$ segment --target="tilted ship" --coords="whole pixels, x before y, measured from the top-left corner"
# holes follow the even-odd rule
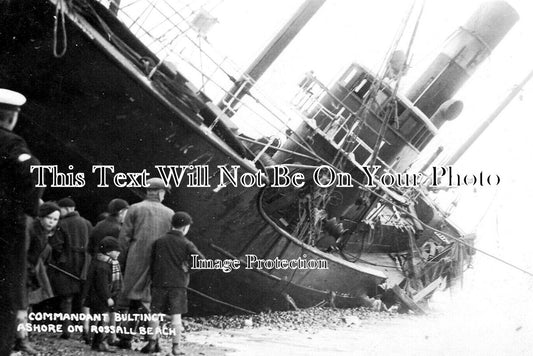
[[[0,86],[22,92],[28,99],[17,129],[44,165],[55,165],[64,175],[65,182],[76,172],[91,172],[93,165],[113,165],[115,172],[141,172],[144,168],[157,177],[156,165],[206,166],[215,181],[220,167],[238,166],[241,171],[272,180],[274,167],[285,167],[291,176],[300,175],[303,187],[235,186],[173,187],[164,203],[174,210],[187,210],[195,219],[190,236],[210,260],[238,260],[245,264],[248,255],[264,260],[326,261],[327,268],[277,268],[267,265],[235,269],[228,273],[219,269],[197,271],[191,280],[191,312],[198,313],[275,310],[322,305],[341,307],[370,306],[379,298],[389,305],[399,298],[413,309],[440,285],[448,285],[461,275],[473,252],[471,237],[447,220],[447,214],[430,199],[426,182],[416,186],[388,184],[377,178],[417,171],[425,177],[435,155],[421,167],[415,168],[414,163],[445,121],[457,117],[463,105],[452,97],[519,18],[515,11],[504,2],[487,3],[451,36],[443,50],[405,96],[398,94],[396,82],[404,64],[389,67],[379,76],[354,63],[329,87],[310,73],[302,83],[296,104],[303,119],[297,129],[287,130],[284,143],[254,139],[238,133],[230,117],[249,91],[252,81],[232,80],[239,89],[230,94],[224,105],[216,106],[206,94],[191,84],[181,70],[154,54],[120,19],[120,2],[111,3],[110,9],[93,0],[23,0],[3,3],[0,31],[1,55]],[[98,187],[99,174],[86,174],[84,187],[49,187],[44,195],[48,200],[72,195],[83,215],[94,218],[112,198],[122,197],[133,203],[141,198],[142,188]],[[344,173],[350,176],[344,187],[337,184],[318,186],[317,182]],[[375,186],[370,186],[364,168],[380,166],[373,171],[377,179]],[[312,178],[318,167],[324,167],[318,177]]]

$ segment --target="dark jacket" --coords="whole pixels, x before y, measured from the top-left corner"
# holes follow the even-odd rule
[[[112,294],[112,265],[106,262],[94,258],[91,262],[87,276],[87,294],[85,298],[85,305],[91,309],[91,313],[104,313],[109,312],[111,308],[108,307],[107,300],[116,296]]]
[[[98,251],[99,243],[104,237],[109,236],[115,237],[118,241],[121,225],[117,216],[108,216],[107,218],[97,223],[89,237],[88,251],[93,257]]]
[[[75,294],[80,292],[80,282],[74,278],[57,269],[58,268],[70,274],[75,275],[76,271],[72,267],[72,252],[70,246],[70,239],[60,225],[55,229],[52,235],[48,236],[37,219],[30,229],[30,244],[28,254],[28,262],[35,263],[40,253],[47,243],[51,246],[51,255],[46,264],[48,277],[53,290],[54,295],[59,296]]]
[[[189,283],[188,262],[190,261],[191,255],[196,254],[200,256],[200,258],[204,258],[203,254],[198,250],[194,243],[189,240],[180,232],[175,230],[170,230],[166,235],[155,241],[152,252],[150,273],[151,271],[152,286],[158,288],[164,288],[187,287]]]
[[[53,231],[51,235],[47,235],[46,231],[42,227],[40,222],[37,218],[29,228],[30,242],[28,252],[28,261],[31,268],[35,267],[40,256],[49,244],[51,250],[50,254],[46,256],[41,256],[46,267],[48,278],[52,288],[54,295],[62,295],[71,294],[66,286],[71,278],[66,276],[49,265],[60,268],[69,272],[68,265],[69,257],[68,240],[64,231],[59,226]]]
[[[15,219],[22,214],[33,216],[37,216],[39,199],[42,194],[42,189],[35,188],[36,182],[30,171],[30,165],[40,165],[38,160],[32,155],[25,142],[22,138],[11,132],[0,127],[0,207],[0,219],[4,221],[7,218]]]
[[[0,274],[0,289],[3,296],[0,308],[1,314],[5,310],[12,310],[25,309],[27,305],[25,289],[26,271],[26,232],[27,216],[37,216],[38,201],[42,193],[41,189],[35,188],[36,183],[30,172],[30,166],[39,164],[38,160],[32,155],[23,139],[10,131],[0,127],[0,259],[1,263]]]
[[[87,248],[90,234],[93,228],[91,223],[87,220],[79,215],[80,214],[76,211],[69,213],[60,219],[59,225],[66,233],[69,239],[70,256],[69,265],[68,264],[69,271],[82,280],[86,280],[87,270],[90,262]],[[71,278],[71,282],[76,281]]]

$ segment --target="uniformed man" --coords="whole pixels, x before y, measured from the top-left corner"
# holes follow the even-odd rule
[[[36,188],[30,172],[30,165],[40,164],[38,160],[32,155],[23,139],[12,132],[17,122],[20,109],[27,99],[21,94],[7,89],[0,89],[0,336],[0,355],[8,355],[12,347],[16,325],[16,311],[27,309],[27,298],[25,290],[26,276],[26,228],[29,217],[37,215],[38,203],[42,191]]]

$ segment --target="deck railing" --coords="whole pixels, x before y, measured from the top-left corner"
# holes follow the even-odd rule
[[[171,63],[190,81],[197,92],[201,92],[215,104],[227,97],[232,87],[238,81],[243,86],[252,87],[250,94],[242,99],[230,94],[230,101],[237,101],[236,105],[229,106],[230,114],[237,114],[234,119],[247,135],[254,137],[263,137],[266,131],[283,138],[287,129],[287,122],[301,121],[299,113],[271,100],[252,79],[243,75],[244,70],[225,55],[211,45],[205,35],[205,27],[217,20],[209,16],[209,9],[218,5],[219,1],[185,1],[177,0],[141,1],[137,0],[121,1],[98,0],[105,6],[109,7],[114,4],[117,16],[160,60],[155,69],[164,62]]]

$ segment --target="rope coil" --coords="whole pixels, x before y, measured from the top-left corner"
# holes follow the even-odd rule
[[[53,39],[53,53],[54,57],[59,58],[63,57],[66,53],[67,49],[67,38],[65,18],[65,13],[66,9],[65,7],[64,0],[57,0],[56,5],[54,20]],[[61,30],[62,44],[62,48],[61,52],[58,52],[58,36],[59,18],[61,18]]]

